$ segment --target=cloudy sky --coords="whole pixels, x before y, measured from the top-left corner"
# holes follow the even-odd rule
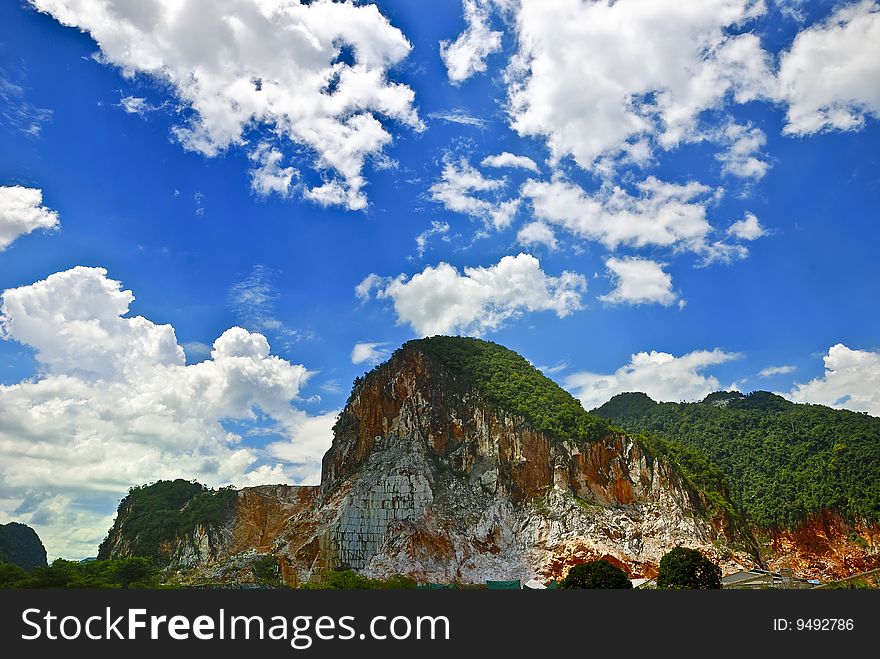
[[[18,0],[0,5],[0,518],[33,524],[53,556],[93,556],[120,499],[131,485],[178,477],[216,484],[316,483],[332,425],[354,379],[408,339],[438,333],[487,337],[518,351],[592,408],[620,391],[642,390],[658,400],[696,400],[719,388],[776,390],[789,398],[880,414],[880,341],[876,300],[880,279],[880,3],[794,0],[475,0],[348,2],[271,0]]]

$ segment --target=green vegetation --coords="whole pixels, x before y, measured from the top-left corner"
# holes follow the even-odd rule
[[[7,524],[0,524],[0,563],[10,563],[18,566],[27,571],[47,565],[46,551],[39,537],[33,529],[27,525],[15,522],[11,522]]]
[[[721,589],[721,569],[697,550],[679,546],[667,553],[661,558],[657,580],[657,587],[663,589]]]
[[[559,586],[564,589],[632,589],[632,584],[625,571],[602,559],[574,565]]]
[[[155,564],[148,559],[139,557],[132,558],[78,562],[57,559],[50,566],[37,568],[29,574],[17,566],[10,564],[0,564],[0,588],[27,588],[31,589],[50,588],[81,588],[114,589],[155,588],[160,587],[159,570]]]
[[[326,589],[349,590],[385,590],[414,589],[417,585],[415,581],[402,575],[393,575],[386,580],[366,578],[353,570],[345,570],[329,571],[323,574],[320,581],[304,584],[302,589]]]
[[[849,520],[880,521],[880,419],[863,414],[816,405],[795,404],[768,392],[755,392],[747,396],[734,392],[719,392],[698,403],[663,403],[645,407],[642,394],[621,394],[593,412],[632,433],[645,433],[658,440],[678,442],[705,455],[727,474],[734,498],[742,507],[750,521],[764,528],[792,528],[813,513],[825,510],[834,510]]]
[[[160,481],[152,485],[131,488],[128,495],[121,501],[115,527],[121,524],[127,541],[127,551],[130,555],[147,557],[159,563],[165,562],[170,558],[162,549],[163,544],[188,535],[199,525],[210,528],[219,525],[228,515],[237,498],[236,492],[230,487],[214,491],[198,483],[178,479],[173,481]],[[110,559],[112,530],[99,548],[98,559]]]
[[[436,336],[407,342],[403,347],[417,349],[428,357],[454,372],[485,397],[487,401],[498,407],[522,415],[535,429],[562,440],[594,441],[604,436],[609,428],[605,421],[586,412],[578,400],[536,369],[525,359],[513,351],[494,343],[473,338]]]

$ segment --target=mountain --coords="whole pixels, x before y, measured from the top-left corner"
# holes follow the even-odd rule
[[[730,570],[759,564],[757,544],[730,495],[722,471],[694,451],[662,439],[638,439],[610,427],[606,421],[583,410],[577,401],[515,353],[494,343],[467,338],[437,337],[407,342],[384,363],[357,380],[334,428],[333,442],[323,459],[320,487],[273,485],[215,492],[186,481],[164,482],[133,490],[121,503],[117,518],[99,552],[101,558],[147,554],[176,569],[206,580],[255,580],[268,559],[276,560],[278,573],[288,585],[307,580],[328,567],[352,567],[371,577],[403,574],[430,581],[482,582],[487,579],[547,578],[562,576],[572,564],[604,556],[636,576],[654,576],[662,554],[680,543],[700,549]]]
[[[714,392],[698,403],[656,403],[642,393],[622,393],[592,412],[627,432],[675,441],[701,453],[721,467],[728,476],[732,493],[758,535],[767,538],[765,552],[771,563],[788,562],[818,576],[836,577],[880,566],[880,417],[817,405],[796,404],[769,392],[757,391],[747,395],[737,392]]]
[[[15,522],[0,525],[0,563],[11,563],[17,565],[27,571],[31,571],[35,568],[47,566],[47,554],[42,542],[36,532],[27,525]]]

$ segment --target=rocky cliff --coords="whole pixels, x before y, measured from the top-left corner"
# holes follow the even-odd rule
[[[707,491],[697,486],[693,476],[655,447],[613,429],[585,413],[569,396],[512,352],[488,342],[440,337],[407,343],[390,360],[357,381],[335,427],[333,444],[324,457],[321,487],[262,486],[238,491],[232,504],[210,524],[197,523],[157,544],[159,553],[175,568],[195,568],[205,578],[247,578],[254,556],[274,556],[286,583],[300,582],[329,567],[351,567],[373,577],[400,573],[431,581],[481,582],[487,579],[558,578],[577,562],[602,556],[625,568],[634,577],[655,575],[661,555],[679,543],[700,549],[730,570],[757,563],[757,546],[724,490]],[[123,508],[102,549],[107,556],[131,554],[128,514]],[[447,350],[455,350],[456,359],[446,359]]]
[[[47,563],[47,556],[45,548],[36,532],[27,525],[15,522],[11,522],[7,524],[0,524],[0,562],[12,563],[28,571],[38,567],[45,567]]]

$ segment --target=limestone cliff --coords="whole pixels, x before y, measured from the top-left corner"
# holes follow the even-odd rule
[[[481,582],[487,579],[545,578],[562,576],[573,563],[603,556],[624,567],[633,576],[654,576],[661,555],[678,544],[699,548],[729,569],[756,563],[757,546],[724,492],[702,492],[679,467],[639,440],[611,429],[589,416],[565,421],[557,433],[539,428],[555,426],[556,418],[537,417],[529,405],[508,406],[471,375],[448,365],[425,347],[428,340],[407,343],[391,359],[358,381],[334,429],[333,444],[324,457],[321,487],[265,486],[240,490],[225,515],[210,527],[198,524],[164,544],[163,553],[175,568],[197,568],[201,576],[246,578],[249,556],[272,555],[288,584],[306,580],[327,567],[349,566],[373,577],[400,573],[431,581]],[[122,513],[108,539],[108,554],[127,553]],[[536,400],[568,395],[544,378]],[[527,378],[512,389],[518,395],[535,384]],[[516,379],[526,371],[491,374]],[[569,429],[591,427],[589,438]]]

